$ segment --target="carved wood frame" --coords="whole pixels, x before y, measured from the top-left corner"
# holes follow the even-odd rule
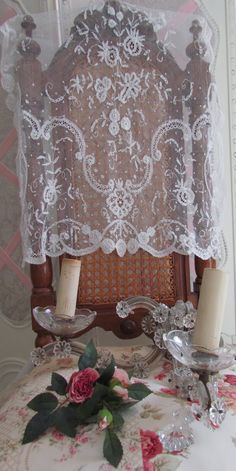
[[[194,283],[194,292],[190,293],[190,282],[189,261],[187,256],[179,255],[176,254],[175,260],[176,276],[176,300],[181,298],[184,300],[190,299],[196,307],[203,273],[205,267],[214,267],[216,263],[212,260],[202,260],[198,257],[195,257],[195,263],[196,279]],[[115,314],[114,305],[100,305],[96,307],[98,314],[93,326],[101,326],[106,330],[113,331],[119,338],[131,338],[136,337],[142,333],[140,322],[144,314],[143,312],[137,312],[134,321],[120,319]],[[32,308],[38,305],[44,306],[55,304],[55,293],[52,287],[53,276],[51,259],[48,256],[46,262],[40,265],[31,265],[31,275],[33,286],[31,301]],[[37,59],[40,50],[38,45],[35,41],[31,41],[25,50],[19,45],[19,51],[23,57],[19,63],[18,67],[19,81],[23,86],[23,92],[27,86],[27,92],[30,86],[28,67],[30,67],[38,77],[42,74],[40,64]],[[196,49],[196,40],[201,29],[198,23],[195,21],[190,29],[193,35],[193,42],[187,47],[187,53],[190,58],[190,63],[194,69],[201,64],[202,49],[202,43]],[[32,317],[32,325],[33,329],[38,335],[36,342],[36,346],[41,346],[52,341],[54,337],[49,333],[44,331]],[[32,37],[32,31],[36,26],[32,17],[27,16],[23,19],[22,26],[25,29],[26,37]],[[194,116],[196,110],[192,110],[192,116]],[[87,307],[95,307],[88,304]],[[35,88],[34,94],[38,92]],[[40,86],[40,79],[37,85]],[[113,315],[111,323],[111,314]]]

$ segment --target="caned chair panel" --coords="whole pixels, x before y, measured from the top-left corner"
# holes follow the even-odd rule
[[[96,253],[82,257],[82,262],[79,293],[79,303],[92,305],[117,303],[118,300],[138,295],[147,296],[159,301],[171,304],[175,303],[176,297],[175,262],[175,257],[173,254],[169,256],[160,258],[156,258],[146,252],[139,250],[137,254],[133,255],[126,254],[121,259],[115,252],[108,256],[99,250]]]
[[[120,319],[116,313],[116,304],[122,299],[138,295],[147,296],[170,306],[175,304],[178,299],[189,300],[196,306],[204,267],[213,267],[216,263],[212,260],[202,260],[196,257],[195,262],[196,279],[193,285],[194,290],[191,292],[190,278],[189,257],[174,253],[162,258],[157,258],[141,250],[135,255],[126,255],[121,258],[115,253],[106,255],[100,250],[93,254],[81,257],[82,262],[77,307],[86,307],[97,311],[97,316],[92,326],[77,334],[80,335],[93,327],[97,326],[114,333],[118,337],[124,339],[138,337],[142,333],[141,321],[146,312],[138,308],[133,315],[126,319]],[[31,275],[33,286],[31,300],[32,309],[36,306],[56,305],[56,294],[52,286],[53,278],[52,260],[48,257],[45,263],[41,265],[31,265]],[[54,340],[53,336],[41,328],[32,317],[33,330],[37,333],[36,346],[42,346]]]

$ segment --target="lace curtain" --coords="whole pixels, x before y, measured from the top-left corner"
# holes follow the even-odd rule
[[[195,254],[204,259],[209,258],[222,259],[224,247],[221,226],[223,156],[220,134],[222,119],[213,75],[217,46],[217,29],[199,2],[135,0],[118,2],[97,0],[60,19],[60,34],[64,42],[58,47],[58,17],[56,13],[34,15],[34,19],[19,17],[10,20],[1,27],[2,39],[2,58],[1,63],[2,85],[8,92],[8,106],[14,110],[19,140],[19,149],[17,158],[22,210],[22,234],[24,258],[29,263],[43,263],[46,255],[57,256],[65,252],[75,255],[84,255],[101,248],[106,254],[116,250],[121,257],[127,251],[133,255],[140,247],[155,256],[163,256],[175,251],[182,254]],[[73,14],[75,19],[69,34],[66,33]]]

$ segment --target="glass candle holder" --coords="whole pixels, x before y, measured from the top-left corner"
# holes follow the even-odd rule
[[[75,309],[75,316],[66,318],[60,317],[55,315],[55,306],[48,306],[46,307],[35,307],[33,310],[33,314],[35,319],[41,327],[48,331],[57,336],[70,338],[75,334],[85,329],[91,325],[96,317],[97,313],[88,309]]]

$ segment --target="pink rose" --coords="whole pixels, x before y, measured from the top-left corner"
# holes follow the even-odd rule
[[[136,445],[132,444],[129,446],[129,450],[131,453],[135,453],[139,451],[139,447]]]
[[[220,388],[218,392],[218,393],[220,397],[224,397],[229,398],[233,400],[236,400],[236,391],[233,391],[229,389],[222,389]]]
[[[88,399],[93,395],[95,381],[100,377],[99,373],[95,369],[87,368],[82,371],[77,372],[73,373],[69,381],[68,387],[67,389],[70,402],[77,403],[82,403]]]
[[[127,389],[117,385],[117,386],[114,387],[113,390],[116,394],[116,395],[120,397],[124,400],[128,400],[128,391]]]
[[[236,386],[236,375],[227,374],[225,375],[224,376],[224,381],[230,384],[231,385]]]
[[[160,392],[166,394],[176,396],[177,394],[177,393],[176,389],[164,388],[160,388]]]
[[[75,442],[80,444],[84,444],[88,442],[88,437],[84,434],[78,433],[80,434],[76,434],[75,438]]]
[[[102,468],[102,471],[112,471],[112,467],[108,464],[104,464]]]
[[[163,370],[167,372],[171,371],[173,368],[173,366],[171,362],[169,361],[165,361],[163,365]]]
[[[109,426],[113,421],[113,417],[111,412],[105,407],[99,411],[98,416],[98,421],[99,429],[102,430],[103,430]]]
[[[128,375],[126,371],[122,369],[116,368],[113,375],[113,379],[117,379],[121,384],[122,386],[127,387],[129,384],[129,379]]]
[[[149,460],[153,458],[158,454],[161,454],[163,450],[163,447],[158,436],[155,432],[147,430],[140,430],[141,440],[141,444],[143,459],[144,461]]]
[[[103,417],[99,422],[99,428],[101,431],[105,429],[109,426],[109,423],[107,417]]]
[[[56,430],[53,430],[52,432],[52,436],[54,439],[59,441],[64,440],[65,437],[64,434]]]
[[[18,415],[23,418],[27,416],[28,415],[26,410],[24,408],[20,408],[19,410],[18,408]]]
[[[160,381],[166,378],[167,374],[166,372],[162,372],[154,376],[154,380],[155,379]]]
[[[76,446],[75,448],[72,444],[69,448],[69,451],[71,456],[75,455],[77,451],[76,448]]]
[[[143,465],[143,471],[156,471],[156,467],[155,464],[150,461],[144,460]]]

